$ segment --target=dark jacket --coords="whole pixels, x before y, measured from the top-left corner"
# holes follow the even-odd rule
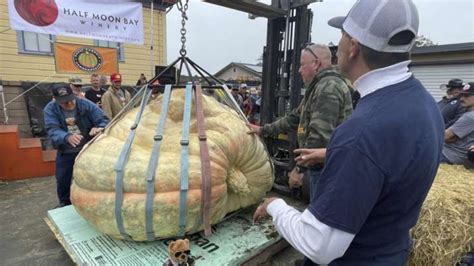
[[[70,134],[67,129],[67,125],[65,121],[65,116],[57,102],[53,100],[54,101],[49,102],[44,109],[44,115],[45,127],[54,147],[59,151],[63,151],[69,143],[67,142],[67,138]],[[89,100],[76,98],[76,107],[77,111],[76,118],[77,124],[81,132],[83,132],[85,140],[88,141],[92,138],[89,134],[90,130],[94,127],[105,127],[109,121],[100,108]]]
[[[443,117],[446,129],[453,125],[466,111],[466,108],[463,107],[460,102],[459,98],[453,98],[449,99],[446,97],[442,97],[444,98],[437,103]]]

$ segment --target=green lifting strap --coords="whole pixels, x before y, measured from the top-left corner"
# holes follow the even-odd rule
[[[148,87],[145,87],[139,109],[136,116],[135,121],[130,130],[131,130],[122,149],[121,153],[117,162],[114,169],[116,173],[115,192],[115,216],[118,228],[120,233],[125,239],[129,240],[133,239],[126,233],[123,223],[123,219],[121,210],[123,201],[123,187],[124,169],[128,161],[131,149],[131,146],[135,136],[136,130],[139,124],[141,117],[151,95],[152,90],[148,90]]]
[[[157,125],[154,138],[154,142],[151,155],[149,162],[146,176],[147,186],[147,191],[145,207],[145,214],[146,230],[147,240],[152,242],[155,238],[153,227],[153,203],[155,191],[154,189],[155,185],[155,173],[158,165],[159,159],[161,142],[163,138],[164,129],[169,106],[169,104],[171,93],[171,85],[166,85],[162,101],[159,122]]]
[[[179,221],[179,235],[184,237],[186,228],[187,220],[187,193],[189,185],[188,175],[189,173],[189,133],[191,112],[192,98],[192,84],[188,83],[186,86],[185,99],[184,105],[183,120],[181,144],[181,161],[180,184],[180,198]]]

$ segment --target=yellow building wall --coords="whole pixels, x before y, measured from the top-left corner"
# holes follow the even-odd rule
[[[90,74],[71,74],[55,73],[55,67],[54,56],[50,55],[44,55],[22,54],[18,52],[16,30],[12,29],[7,30],[10,26],[8,14],[7,0],[0,0],[0,33],[0,65],[0,80],[9,81],[31,81],[38,82],[44,80],[44,82],[67,82],[70,76],[77,76],[81,77],[84,83],[89,83],[90,78]],[[135,85],[142,72],[149,79],[153,76],[151,64],[151,55],[150,48],[151,40],[150,19],[151,17],[149,8],[143,8],[144,24],[144,45],[124,44],[124,61],[119,63],[119,72],[123,75],[123,85]],[[154,54],[153,59],[155,65],[166,65],[166,13],[158,11],[154,11],[153,19],[154,23],[153,38]],[[94,45],[94,40],[90,39],[56,36],[55,42],[91,45]]]

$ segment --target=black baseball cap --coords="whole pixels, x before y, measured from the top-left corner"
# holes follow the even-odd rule
[[[462,87],[462,91],[459,93],[462,95],[474,95],[474,82],[471,82],[466,84]]]
[[[463,81],[460,79],[451,79],[446,86],[446,87],[451,88],[462,88],[463,86]]]
[[[72,90],[69,85],[59,85],[61,86],[54,87],[52,90],[52,92],[53,96],[58,103],[63,103],[74,100],[75,98],[75,96]]]

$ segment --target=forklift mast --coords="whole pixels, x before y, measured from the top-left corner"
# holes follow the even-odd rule
[[[314,2],[322,2],[322,0],[272,0],[271,6],[252,0],[203,0],[209,3],[249,13],[249,17],[264,17],[268,18],[267,27],[267,36],[266,45],[263,50],[262,96],[261,117],[261,124],[271,123],[279,119],[298,106],[302,98],[302,92],[303,82],[299,73],[301,50],[309,43],[312,23],[313,13],[307,6]],[[265,142],[275,167],[275,183],[274,188],[283,192],[289,192],[287,174],[294,166],[294,156],[292,152],[297,146],[296,132],[285,135],[281,135],[276,138],[266,138]]]
[[[299,73],[301,51],[310,41],[310,32],[312,23],[313,13],[308,7],[309,1],[299,4],[294,1],[288,6],[275,6],[289,11],[287,16],[268,20],[267,37],[267,41],[264,51],[262,90],[261,124],[271,123],[286,115],[290,111],[298,106],[302,98],[302,94],[303,82]],[[285,135],[281,135],[275,138],[266,138],[265,143],[275,166],[275,187],[279,190],[287,191],[287,174],[294,166],[294,155],[292,152],[297,146],[296,131]],[[273,0],[271,5],[276,5],[281,4],[281,1]]]

